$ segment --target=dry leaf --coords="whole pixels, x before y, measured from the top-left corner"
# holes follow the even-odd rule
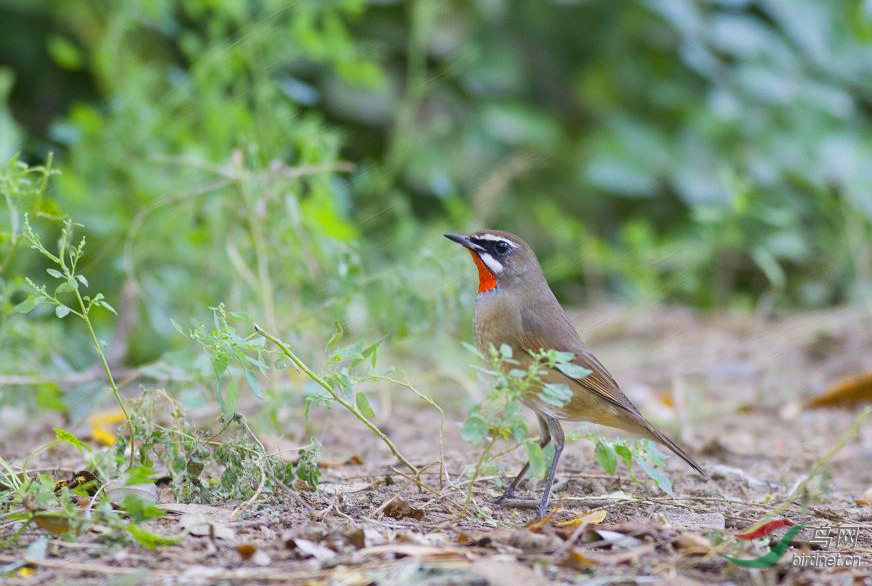
[[[641,540],[633,536],[615,531],[598,528],[594,528],[593,532],[597,534],[601,539],[609,544],[613,547],[621,549],[628,549],[637,547],[643,543]]]
[[[703,536],[691,533],[686,533],[678,536],[672,540],[673,546],[682,553],[689,556],[697,556],[708,555],[712,550],[711,542]]]
[[[220,539],[231,540],[236,537],[235,531],[223,523],[209,519],[206,515],[189,513],[182,516],[179,521],[179,525],[191,535],[200,536],[208,536]]]
[[[257,548],[255,545],[248,543],[241,543],[237,548],[238,553],[239,553],[243,560],[247,561],[247,560],[251,559],[253,555],[257,552]]]
[[[634,561],[643,556],[652,553],[655,548],[655,544],[649,543],[627,550],[608,554],[575,548],[573,550],[573,554],[579,556],[596,564],[609,565],[614,565]]]
[[[415,508],[402,498],[395,498],[386,505],[383,512],[385,516],[397,519],[410,518],[420,520],[424,518],[425,512],[421,509]]]
[[[343,535],[344,541],[349,545],[356,549],[363,549],[366,545],[366,534],[363,528],[358,528],[347,532]]]
[[[859,402],[872,401],[872,372],[867,372],[840,380],[832,384],[822,393],[806,400],[804,404],[804,408],[836,407],[849,406]]]
[[[675,406],[673,397],[672,392],[667,390],[668,391],[663,391],[657,394],[657,399],[660,404],[673,410]]]
[[[484,579],[491,586],[514,586],[520,584],[527,586],[545,586],[549,584],[548,580],[527,566],[518,562],[512,558],[501,556],[504,560],[497,557],[479,560],[473,563],[470,569],[472,573]]]
[[[120,409],[107,411],[96,413],[88,418],[91,428],[91,437],[93,441],[108,446],[113,445],[117,439],[115,435],[110,431],[110,427],[126,421],[126,417]]]
[[[64,513],[48,511],[35,511],[33,519],[36,525],[55,536],[64,535],[74,528],[69,519]]]
[[[299,538],[291,538],[285,543],[290,547],[297,550],[305,557],[312,557],[319,561],[327,560],[336,556],[336,552],[323,545],[307,539]]]
[[[555,524],[561,527],[576,527],[582,524],[587,524],[592,525],[602,523],[605,519],[608,513],[604,510],[600,509],[600,510],[591,511],[583,515],[567,521],[561,521]]]
[[[376,555],[389,553],[405,557],[411,557],[417,560],[428,561],[449,558],[458,558],[470,559],[470,553],[460,548],[441,547],[413,544],[393,543],[366,548],[357,552],[361,555]]]
[[[544,516],[540,519],[532,521],[525,526],[530,531],[535,533],[539,533],[554,517],[556,511],[553,513],[549,513]]]
[[[69,480],[61,480],[56,483],[55,493],[59,493],[64,486],[70,489],[87,486],[87,491],[89,495],[93,496],[99,487],[99,481],[91,471],[87,470],[82,470],[73,474]]]
[[[457,536],[457,542],[468,547],[487,547],[494,541],[490,532],[485,532],[473,534],[462,532]]]
[[[578,548],[572,548],[567,554],[564,565],[577,569],[583,569],[587,566],[596,565],[598,562],[588,557]]]
[[[253,556],[251,560],[254,565],[261,566],[266,566],[270,565],[271,561],[270,557],[266,552],[262,550],[258,550]]]

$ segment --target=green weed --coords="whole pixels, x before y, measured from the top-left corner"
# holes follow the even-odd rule
[[[85,238],[81,239],[77,245],[72,245],[73,231],[73,222],[68,219],[64,219],[58,243],[57,253],[50,252],[43,244],[39,235],[33,230],[26,216],[24,226],[24,237],[31,246],[58,268],[46,268],[47,275],[61,282],[50,292],[46,285],[36,283],[29,278],[25,279],[31,290],[31,294],[14,309],[19,313],[28,313],[41,304],[53,306],[56,317],[61,320],[71,314],[81,319],[85,326],[104,372],[112,393],[127,421],[130,434],[130,469],[135,465],[134,429],[130,414],[120,394],[104,352],[104,343],[98,339],[90,315],[95,308],[101,307],[116,315],[116,311],[105,299],[102,293],[97,293],[92,296],[82,293],[82,288],[88,288],[88,279],[77,271],[78,264],[84,254]]]

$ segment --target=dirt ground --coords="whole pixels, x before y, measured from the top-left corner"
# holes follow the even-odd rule
[[[237,502],[216,506],[163,503],[169,512],[152,527],[166,534],[190,533],[178,544],[153,551],[103,542],[98,535],[81,536],[76,542],[51,541],[48,556],[26,577],[7,578],[7,583],[122,584],[393,584],[529,586],[544,584],[872,584],[872,505],[862,499],[872,487],[872,424],[866,422],[829,461],[824,475],[807,476],[816,462],[834,448],[861,412],[862,404],[828,409],[802,409],[802,402],[842,378],[872,370],[872,317],[859,309],[842,309],[772,320],[730,315],[702,316],[683,309],[634,309],[604,307],[572,315],[587,342],[610,369],[640,410],[669,430],[712,475],[706,481],[672,457],[666,465],[677,496],[674,500],[649,483],[634,483],[622,465],[615,476],[605,475],[595,462],[592,443],[582,439],[569,444],[559,469],[550,520],[531,527],[533,509],[498,507],[490,501],[499,491],[497,476],[485,476],[475,483],[473,493],[482,514],[462,514],[469,470],[480,451],[459,439],[459,414],[449,415],[444,442],[447,479],[439,480],[438,420],[432,409],[396,401],[386,431],[424,473],[424,487],[416,486],[382,445],[352,418],[335,411],[321,415],[323,458],[334,463],[323,470],[321,490],[296,500],[282,494],[271,496],[232,518]],[[727,561],[718,552],[749,559],[765,554],[785,531],[781,529],[767,538],[741,542],[729,536],[749,527],[783,501],[786,509],[778,517],[805,524],[784,556],[771,568],[750,570]],[[822,553],[811,528],[859,526],[858,544],[838,553],[860,557],[859,568],[802,568],[792,565],[793,555]],[[0,445],[4,456],[26,453],[28,440],[5,438]],[[524,462],[518,450],[501,460],[511,472]],[[806,478],[810,498],[786,500]],[[0,551],[0,565],[16,560],[15,551]],[[36,528],[21,539],[24,545],[40,532]],[[539,487],[527,486],[521,492],[534,497]]]

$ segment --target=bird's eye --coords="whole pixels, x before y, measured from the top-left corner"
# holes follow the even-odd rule
[[[504,255],[510,250],[510,246],[507,242],[503,241],[498,241],[495,245],[495,249],[498,254]]]

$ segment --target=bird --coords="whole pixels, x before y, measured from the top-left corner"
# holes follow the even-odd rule
[[[704,477],[709,476],[683,449],[646,419],[620,388],[615,379],[584,343],[550,288],[533,249],[519,236],[500,230],[481,230],[468,235],[447,233],[443,236],[467,248],[478,271],[478,288],[473,318],[476,346],[486,355],[491,347],[498,348],[505,344],[511,348],[514,359],[521,363],[514,368],[527,369],[534,359],[533,353],[551,350],[573,354],[572,363],[589,371],[584,377],[574,378],[556,368],[548,369],[541,376],[541,384],[558,383],[568,385],[572,395],[560,407],[542,399],[537,389],[532,389],[522,396],[522,402],[535,413],[540,429],[539,443],[542,448],[554,441],[553,458],[545,478],[544,491],[536,510],[536,519],[546,516],[554,476],[566,441],[560,421],[587,421],[621,430],[656,441],[668,448]],[[496,502],[513,498],[518,484],[524,477],[529,467],[528,461]],[[564,369],[579,374],[579,369]]]

